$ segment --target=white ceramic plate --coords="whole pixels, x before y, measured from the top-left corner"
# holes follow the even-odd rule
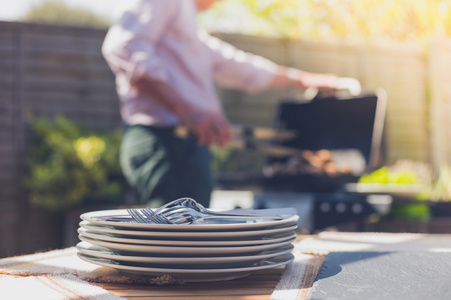
[[[117,261],[153,264],[164,264],[173,266],[176,265],[180,266],[183,265],[196,264],[203,265],[207,264],[210,267],[215,264],[234,263],[256,261],[290,253],[294,247],[293,245],[289,245],[280,248],[264,251],[254,255],[234,256],[194,257],[175,257],[153,256],[146,256],[124,255],[116,253],[109,249],[84,242],[80,242],[76,246],[79,252],[94,257],[116,260]]]
[[[296,233],[294,232],[286,234],[272,236],[265,239],[244,240],[228,241],[193,241],[165,240],[151,239],[143,238],[139,239],[115,237],[110,235],[92,232],[83,228],[79,228],[78,233],[82,236],[98,240],[119,243],[141,245],[151,245],[174,246],[190,246],[194,247],[209,246],[236,246],[257,245],[261,245],[265,244],[282,242],[287,240],[291,240],[296,237]]]
[[[129,275],[140,276],[161,276],[167,274],[178,280],[186,282],[206,282],[228,280],[236,279],[250,275],[255,271],[279,267],[290,263],[295,257],[291,254],[287,254],[262,261],[259,265],[255,266],[239,268],[233,268],[211,269],[207,270],[203,269],[189,269],[167,268],[156,268],[127,265],[126,263],[119,263],[112,260],[98,258],[89,256],[79,252],[78,255],[82,260],[106,267],[111,267]]]
[[[133,228],[160,231],[226,231],[241,230],[243,231],[248,230],[263,229],[278,228],[276,227],[296,222],[300,216],[296,215],[290,215],[284,216],[282,220],[267,220],[259,222],[247,223],[236,223],[214,224],[182,224],[178,225],[170,224],[154,224],[138,223],[131,221],[129,216],[125,209],[118,209],[114,210],[106,210],[89,212],[81,215],[81,219],[92,223],[112,226],[116,227]],[[122,219],[122,221],[112,221],[111,218]]]
[[[295,223],[288,223],[287,226],[276,228],[247,231],[213,231],[215,232],[205,231],[192,232],[182,231],[165,231],[143,230],[121,229],[110,226],[92,223],[85,221],[81,221],[79,225],[81,227],[94,232],[102,233],[106,233],[134,237],[152,237],[162,239],[193,240],[201,240],[205,239],[210,240],[223,240],[227,238],[237,239],[248,238],[255,238],[267,236],[275,234],[281,234],[291,232],[299,226]]]
[[[207,246],[203,247],[179,246],[165,246],[143,245],[127,244],[103,241],[93,239],[83,236],[79,236],[80,240],[84,241],[91,244],[115,250],[123,250],[121,251],[161,254],[167,256],[174,255],[179,257],[184,256],[202,256],[226,254],[232,255],[235,254],[256,253],[262,251],[280,248],[290,244],[296,239],[294,238],[283,242],[260,245],[244,246],[216,247]]]

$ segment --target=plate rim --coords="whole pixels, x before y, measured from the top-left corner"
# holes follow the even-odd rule
[[[201,256],[205,254],[211,254],[252,253],[260,251],[268,250],[287,245],[293,243],[297,238],[290,239],[283,242],[277,243],[260,245],[242,246],[220,247],[187,247],[165,246],[140,245],[126,244],[102,241],[79,236],[80,240],[84,241],[91,244],[96,245],[110,249],[134,252],[147,253],[157,253],[174,254],[183,253],[196,254],[197,256]],[[132,247],[135,249],[126,249],[127,246]]]
[[[196,231],[192,232],[186,231],[149,231],[126,229],[106,228],[113,226],[100,224],[96,224],[86,220],[82,220],[78,225],[89,230],[115,234],[155,237],[162,237],[160,236],[169,237],[200,237],[207,238],[212,236],[223,237],[233,237],[262,236],[270,234],[282,233],[298,229],[298,223],[287,223],[286,227],[245,231]],[[91,224],[95,226],[95,227],[89,225]]]
[[[82,256],[87,256],[77,252],[77,256],[84,260],[88,262],[113,268],[118,269],[122,268],[136,271],[149,272],[155,272],[181,274],[193,274],[216,273],[243,272],[251,272],[265,269],[274,268],[280,266],[285,265],[293,261],[295,257],[291,252],[283,256],[290,257],[285,260],[280,262],[275,263],[272,265],[255,266],[251,267],[218,269],[188,269],[166,268],[154,268],[134,266],[121,265],[111,264],[100,262],[94,262],[87,260],[83,259]]]
[[[170,239],[166,240],[144,239],[136,239],[130,238],[114,237],[98,234],[86,232],[84,228],[78,228],[77,231],[79,235],[98,240],[118,243],[140,245],[152,245],[175,246],[191,246],[189,247],[197,246],[201,247],[208,246],[232,246],[259,245],[272,243],[277,242],[282,242],[296,237],[296,232],[292,232],[283,237],[266,239],[246,240],[247,239],[236,241],[237,240],[229,241],[216,241],[200,240],[202,241],[194,240],[190,240],[186,241],[182,240],[174,240]]]
[[[294,245],[290,244],[285,246],[280,249],[272,249],[270,253],[263,253],[252,255],[226,256],[189,257],[163,257],[141,256],[122,255],[118,254],[98,253],[94,250],[90,250],[83,247],[82,243],[90,245],[88,242],[80,242],[75,246],[79,252],[92,256],[97,256],[101,258],[131,262],[154,263],[177,264],[188,264],[199,263],[203,264],[212,263],[241,262],[258,260],[268,258],[274,256],[278,256],[290,253],[294,250]],[[95,247],[101,247],[99,246],[91,245]]]
[[[149,224],[143,223],[121,222],[117,222],[93,219],[93,215],[98,215],[98,217],[112,216],[110,217],[128,216],[125,209],[114,209],[112,210],[104,210],[87,212],[80,215],[80,219],[93,223],[119,227],[117,226],[144,229],[149,229],[165,231],[217,231],[218,229],[222,231],[229,230],[237,230],[250,228],[254,229],[275,226],[296,222],[299,218],[297,214],[285,216],[283,220],[266,221],[255,223],[241,223],[219,224],[182,224],[178,225],[170,224]]]

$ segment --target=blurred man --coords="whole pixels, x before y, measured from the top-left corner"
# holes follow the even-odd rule
[[[262,57],[243,52],[230,45],[199,30],[197,26],[197,13],[207,9],[218,0],[130,0],[121,9],[120,17],[111,27],[105,39],[102,51],[106,60],[116,76],[117,91],[121,102],[121,115],[126,126],[121,147],[121,165],[125,176],[137,193],[140,203],[155,207],[181,197],[191,197],[208,208],[213,185],[208,147],[214,143],[225,145],[231,138],[230,127],[214,88],[215,83],[226,88],[239,89],[249,93],[257,93],[269,88],[279,88],[294,86],[304,89],[308,87],[334,89],[338,77],[328,74],[315,74],[280,66]],[[181,138],[174,134],[174,129],[178,124],[186,127],[191,133],[190,138]]]

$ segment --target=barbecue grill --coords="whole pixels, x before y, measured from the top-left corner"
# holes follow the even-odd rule
[[[327,96],[319,95],[311,100],[291,98],[280,101],[274,116],[273,127],[274,131],[295,132],[295,136],[288,139],[272,139],[263,150],[269,154],[260,174],[243,174],[239,177],[218,178],[218,185],[225,190],[244,189],[249,186],[262,192],[255,196],[255,204],[258,208],[283,206],[283,199],[287,197],[292,200],[298,198],[299,202],[310,201],[313,217],[312,231],[348,221],[361,219],[370,214],[378,211],[369,199],[368,195],[360,194],[347,190],[347,185],[356,182],[363,173],[370,172],[383,165],[383,136],[385,118],[386,96],[382,88],[372,92],[367,92],[354,96],[347,94]],[[253,145],[252,149],[259,150],[259,146]],[[272,151],[275,149],[282,149],[290,151]]]

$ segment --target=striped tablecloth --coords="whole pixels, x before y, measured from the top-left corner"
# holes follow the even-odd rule
[[[144,299],[151,298],[155,299],[166,291],[170,294],[176,292],[175,299],[182,297],[187,299],[192,295],[194,300],[197,295],[212,296],[222,292],[228,299],[245,295],[253,296],[249,299],[278,299],[283,300],[304,299],[321,265],[323,256],[304,254],[296,248],[293,251],[295,257],[294,261],[285,267],[260,271],[255,274],[243,279],[227,282],[195,283],[180,284],[176,282],[169,276],[163,276],[158,278],[125,276],[114,269],[103,267],[86,262],[76,256],[77,251],[75,247],[29,255],[0,259],[0,288],[2,300],[35,299],[103,299],[110,300],[132,298],[138,294]]]

